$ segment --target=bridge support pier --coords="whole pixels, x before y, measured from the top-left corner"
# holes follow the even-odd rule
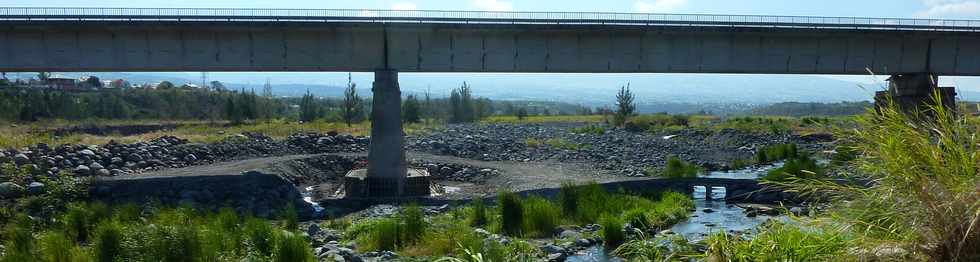
[[[368,155],[368,166],[366,170],[355,170],[348,174],[345,180],[345,189],[347,197],[392,198],[403,197],[426,196],[430,194],[429,179],[427,172],[421,169],[409,169],[407,163],[405,155],[401,113],[401,99],[397,71],[391,70],[377,70],[374,75],[371,121],[371,137]]]
[[[941,105],[949,109],[955,110],[955,97],[956,93],[954,87],[938,87],[938,76],[931,73],[910,73],[908,74],[899,74],[893,75],[888,79],[889,87],[887,91],[878,91],[875,95],[875,105],[877,110],[888,105],[889,99],[900,109],[907,112],[917,109],[921,111],[927,109],[927,105],[932,105],[934,101],[932,96],[934,91],[938,90],[940,95]]]
[[[712,186],[708,185],[706,185],[705,188],[705,200],[712,200]]]

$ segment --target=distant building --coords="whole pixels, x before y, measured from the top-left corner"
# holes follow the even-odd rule
[[[57,90],[72,91],[83,91],[83,88],[79,85],[80,81],[78,79],[62,76],[52,76],[47,78],[44,82],[49,88]]]

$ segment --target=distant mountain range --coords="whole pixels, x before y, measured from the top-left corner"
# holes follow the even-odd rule
[[[695,105],[708,105],[713,108],[722,105],[759,105],[783,102],[817,102],[828,103],[846,101],[867,101],[873,99],[873,92],[884,88],[883,77],[879,76],[876,84],[864,84],[832,77],[809,75],[744,75],[722,74],[578,74],[426,73],[401,73],[400,78],[401,89],[407,94],[421,94],[427,91],[435,97],[447,96],[451,89],[460,86],[465,80],[472,88],[474,95],[493,99],[510,100],[535,100],[573,103],[591,106],[609,106],[615,101],[615,94],[619,87],[629,84],[642,111],[645,105],[681,105],[689,110]],[[272,85],[274,93],[283,96],[299,96],[308,91],[320,96],[342,96],[348,75],[343,73],[241,73],[208,73],[208,81],[218,80],[231,88],[260,90],[267,79]],[[201,73],[164,72],[160,73],[62,73],[71,76],[96,75],[104,79],[124,78],[133,83],[154,83],[165,80],[178,84],[187,83],[201,84]],[[944,85],[950,84],[957,85],[961,100],[980,100],[980,93],[972,89],[980,86],[980,80],[971,78],[951,78]],[[351,77],[365,96],[370,96],[371,73],[353,73]],[[864,82],[872,82],[869,76]]]

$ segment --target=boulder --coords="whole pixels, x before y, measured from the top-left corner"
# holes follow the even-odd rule
[[[26,192],[30,195],[39,195],[44,193],[46,189],[45,184],[38,182],[33,182],[28,185]]]
[[[4,182],[0,184],[0,197],[7,199],[16,198],[21,196],[25,193],[25,189],[23,187],[12,182]]]
[[[20,154],[16,154],[13,159],[14,159],[15,163],[20,165],[25,164],[30,162],[30,160],[25,154],[19,153]]]
[[[91,174],[91,170],[88,166],[84,165],[77,165],[73,170],[74,173],[78,175],[89,175]]]

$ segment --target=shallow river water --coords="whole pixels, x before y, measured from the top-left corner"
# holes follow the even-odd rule
[[[785,219],[785,216],[775,216],[759,215],[755,217],[746,217],[743,209],[731,203],[727,203],[723,200],[705,200],[705,187],[695,187],[693,196],[695,206],[695,210],[688,219],[672,226],[670,230],[675,233],[683,236],[690,241],[696,241],[717,232],[745,231],[750,230],[771,219]],[[765,174],[769,169],[780,167],[781,163],[776,165],[759,168],[752,168],[734,171],[716,171],[703,175],[703,177],[714,178],[739,179],[756,179]],[[605,261],[624,261],[620,259],[609,256],[602,246],[594,246],[579,254],[570,257],[565,261],[578,262]],[[724,188],[717,187],[712,189],[712,199],[724,199],[725,193]]]

